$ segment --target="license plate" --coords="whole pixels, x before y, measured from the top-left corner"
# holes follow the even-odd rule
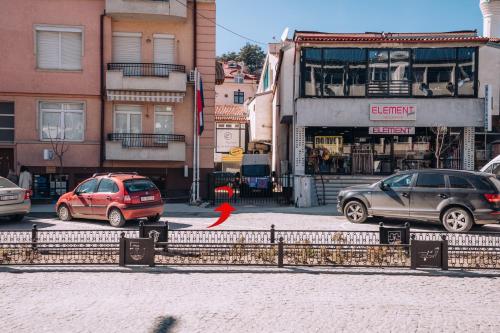
[[[146,197],[141,197],[141,198],[140,200],[144,202],[145,201],[152,201],[154,200],[154,196],[144,196]]]
[[[17,200],[18,198],[18,196],[16,195],[6,195],[4,196],[0,196],[0,200],[2,201],[13,200]]]

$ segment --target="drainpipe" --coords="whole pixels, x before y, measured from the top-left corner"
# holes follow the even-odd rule
[[[100,16],[100,90],[101,98],[100,131],[100,154],[99,167],[102,171],[105,157],[105,135],[104,131],[105,125],[104,127],[105,115],[105,89],[104,74],[105,76],[104,69],[104,19],[106,15],[105,10]]]

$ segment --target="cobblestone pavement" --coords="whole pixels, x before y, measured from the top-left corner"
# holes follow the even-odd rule
[[[310,268],[298,269],[156,268],[43,268],[1,267],[0,272],[0,315],[0,332],[8,333],[13,332],[500,332],[498,292],[500,285],[500,272],[459,272],[375,270],[315,269]]]

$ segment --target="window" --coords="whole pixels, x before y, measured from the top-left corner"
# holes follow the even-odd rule
[[[321,96],[322,86],[322,49],[316,48],[307,48],[303,50],[303,55],[302,86],[303,96],[308,96],[312,97]]]
[[[41,140],[54,140],[77,141],[84,141],[84,103],[69,103],[47,102],[40,102],[39,106],[40,112],[40,122]]]
[[[37,68],[42,69],[82,70],[81,60],[82,56],[83,33],[82,28],[76,27],[72,28],[68,27],[38,26],[35,31],[36,35],[36,44]]]
[[[142,133],[142,107],[137,105],[131,105],[125,104],[123,105],[115,105],[115,110],[114,133]]]
[[[77,192],[81,194],[83,194],[94,193],[96,185],[97,185],[97,179],[94,178],[83,183],[78,187]]]
[[[424,173],[420,173],[418,177],[416,185],[417,187],[434,188],[445,188],[445,184],[444,175],[440,174]]]
[[[424,96],[428,97],[437,96],[455,96],[455,82],[456,48],[436,48],[434,49],[415,49],[413,52],[413,84],[412,91],[414,96]]]
[[[264,69],[263,86],[263,91],[267,91],[269,88],[270,84],[270,80],[268,66],[267,64]]]
[[[236,74],[234,77],[234,82],[239,84],[243,84],[244,82],[244,75],[242,74]]]
[[[0,102],[0,141],[14,142],[14,102]]]
[[[234,104],[244,104],[244,92],[242,92],[239,90],[234,92]]]
[[[161,105],[155,105],[155,134],[174,134],[174,117],[173,110],[171,106]]]
[[[303,48],[301,58],[301,96],[308,97],[357,96],[386,96],[414,96],[418,97],[449,96],[475,96],[477,92],[477,48],[431,48],[397,49],[326,48]]]
[[[391,188],[409,187],[411,185],[412,179],[414,174],[405,174],[403,175],[397,175],[388,179],[384,181],[384,185],[388,186]]]
[[[498,176],[500,175],[500,163],[496,163],[489,166],[485,171],[486,173],[490,173],[494,174]]]
[[[366,51],[362,49],[324,49],[323,84],[323,96],[365,96],[366,72]]]
[[[134,180],[128,180],[124,182],[125,187],[128,193],[131,193],[145,191],[153,190],[157,189],[155,184],[148,179],[136,179]]]
[[[457,55],[458,59],[457,74],[457,83],[458,95],[463,96],[474,96],[475,86],[474,88],[475,80],[475,71],[476,67],[475,60],[476,48],[460,48]]]
[[[98,186],[97,191],[99,193],[116,193],[119,191],[118,187],[114,181],[110,179],[106,178],[102,178]]]
[[[464,189],[473,188],[473,186],[464,178],[456,176],[449,176],[450,187],[453,188]]]

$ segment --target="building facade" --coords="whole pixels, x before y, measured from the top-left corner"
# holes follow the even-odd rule
[[[5,79],[0,82],[0,106],[9,130],[0,135],[3,160],[8,160],[9,167],[27,166],[35,176],[35,197],[46,198],[63,192],[97,171],[135,171],[150,177],[167,197],[181,197],[187,195],[192,182],[194,93],[191,71],[198,68],[203,81],[205,104],[205,128],[200,140],[200,157],[201,179],[213,169],[215,82],[215,1],[203,0],[194,1],[82,0],[57,1],[51,0],[33,0],[17,2],[2,0],[0,6],[5,17],[2,23],[1,39],[8,50],[0,66],[0,75]]]
[[[296,178],[296,200],[313,192],[314,176],[319,174],[329,177],[386,175],[405,169],[440,167],[472,170],[476,168],[476,152],[485,145],[477,142],[479,137],[491,136],[490,142],[497,135],[499,108],[496,102],[490,103],[488,111],[485,96],[485,85],[495,98],[500,95],[499,57],[490,56],[496,52],[489,37],[481,37],[474,31],[439,33],[385,33],[347,34],[303,32],[295,32],[294,38],[282,46],[278,68],[276,94],[279,99],[279,115],[274,124],[278,139],[276,157],[281,163],[276,165],[291,165]],[[309,178],[313,182],[303,181]]]

